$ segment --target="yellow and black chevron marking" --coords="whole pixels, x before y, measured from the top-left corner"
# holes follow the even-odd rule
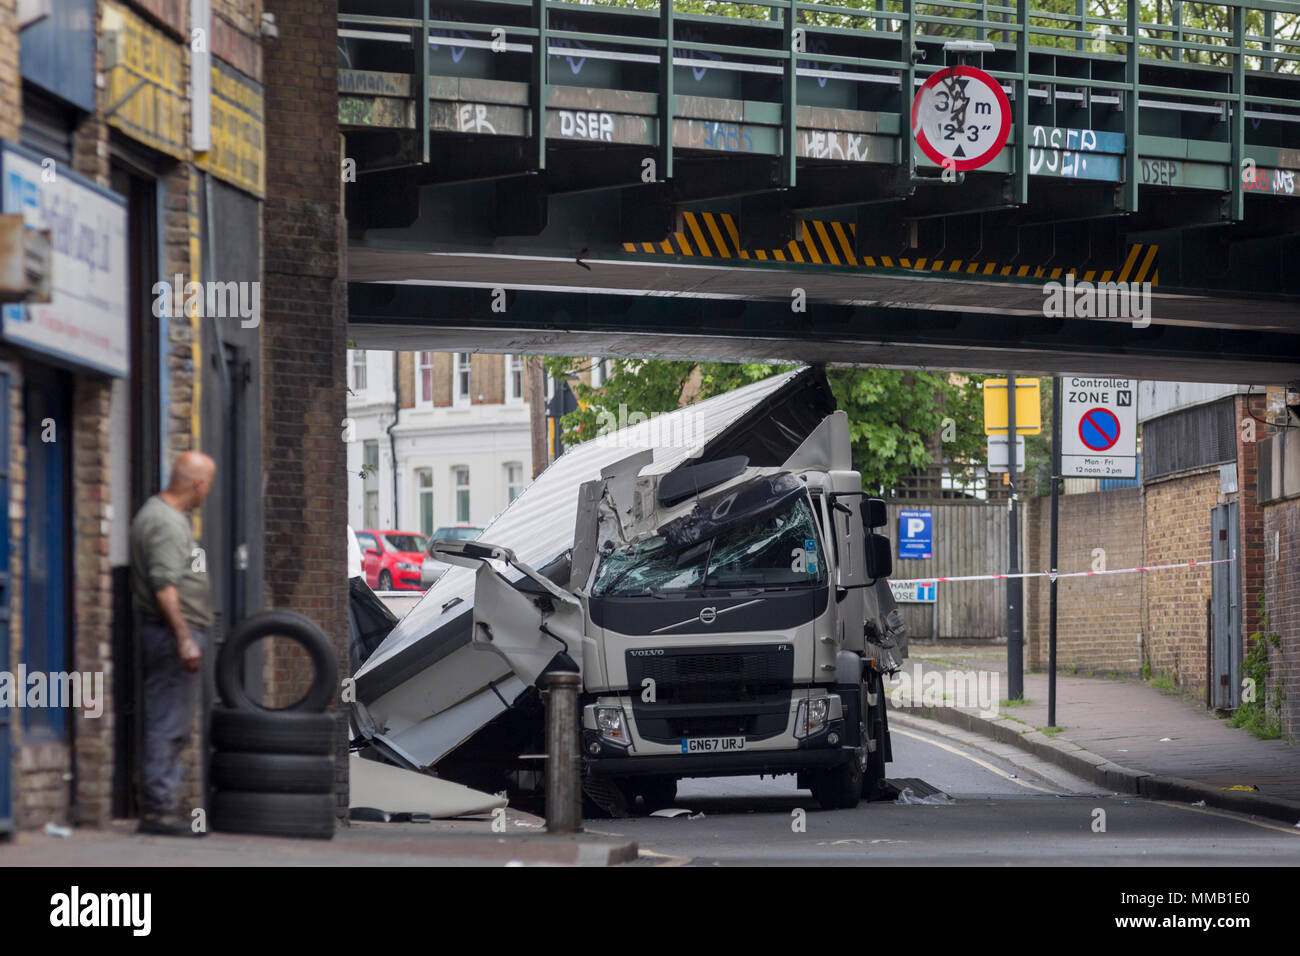
[[[623,243],[625,252],[719,259],[733,259],[840,266],[853,266],[972,275],[1060,280],[1071,274],[1079,281],[1149,282],[1158,286],[1157,245],[1132,244],[1120,268],[1102,270],[1067,267],[1044,267],[1003,265],[998,263],[888,256],[857,256],[854,251],[855,224],[836,221],[804,220],[802,240],[792,240],[783,248],[750,250],[740,249],[738,230],[733,217],[728,213],[684,212],[684,228],[661,242]]]

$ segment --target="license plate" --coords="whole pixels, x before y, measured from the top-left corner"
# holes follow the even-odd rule
[[[686,754],[697,753],[711,753],[740,751],[744,749],[745,737],[741,736],[734,736],[730,737],[700,738],[683,738],[681,742],[681,752]]]

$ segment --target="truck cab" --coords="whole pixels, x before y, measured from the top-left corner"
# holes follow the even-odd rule
[[[878,794],[890,752],[882,676],[900,666],[902,626],[885,581],[890,571],[889,539],[870,530],[885,523],[884,502],[864,495],[857,471],[833,466],[849,463],[844,413],[835,411],[807,444],[834,454],[797,453],[782,467],[751,467],[742,455],[659,474],[635,456],[580,489],[579,517],[565,587],[519,563],[509,551],[480,542],[434,543],[448,561],[477,566],[474,641],[503,655],[523,682],[534,683],[547,669],[577,669],[582,675],[581,743],[585,793],[603,810],[620,814],[640,796],[648,808],[669,804],[681,777],[795,773],[824,808],[851,807]],[[511,586],[493,565],[513,565],[523,576]]]

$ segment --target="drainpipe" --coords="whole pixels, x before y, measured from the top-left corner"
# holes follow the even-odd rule
[[[400,394],[398,374],[399,351],[393,350],[393,391],[394,395],[393,406],[394,415],[393,422],[386,428],[390,441],[390,453],[392,461],[392,489],[393,493],[392,508],[393,519],[392,526],[394,530],[400,528],[398,509],[398,481],[396,451],[396,439],[393,430],[398,423],[398,417],[400,413]]]

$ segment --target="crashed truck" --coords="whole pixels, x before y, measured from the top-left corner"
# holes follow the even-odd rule
[[[866,495],[851,460],[848,417],[837,409],[823,369],[807,368],[784,373],[569,448],[473,541],[436,541],[437,556],[452,566],[356,670],[352,744],[366,755],[492,792],[536,795],[544,787],[544,709],[539,687],[551,669],[582,674],[580,739],[585,810],[620,816],[641,801],[648,810],[671,805],[682,777],[793,774],[824,808],[847,808],[880,794],[891,752],[883,680],[907,655],[906,634],[886,580],[891,562],[889,539],[871,530],[885,524],[884,502]]]

